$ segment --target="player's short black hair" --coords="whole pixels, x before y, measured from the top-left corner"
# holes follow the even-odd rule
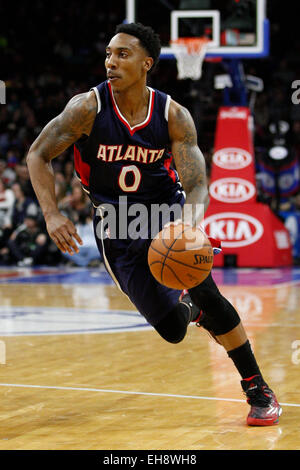
[[[150,26],[145,26],[140,23],[123,23],[125,24],[120,24],[116,27],[115,34],[122,33],[128,34],[134,36],[138,38],[142,46],[153,59],[154,61],[153,65],[150,71],[153,71],[157,64],[158,63],[161,49],[161,44],[159,36]]]

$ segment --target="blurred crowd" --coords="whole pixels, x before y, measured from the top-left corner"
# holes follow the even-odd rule
[[[0,265],[13,264],[24,266],[44,264],[53,265],[64,263],[81,266],[96,265],[101,262],[93,236],[91,204],[74,173],[73,150],[69,149],[53,161],[56,194],[60,210],[75,223],[84,240],[85,250],[76,258],[61,254],[48,236],[43,218],[30,181],[25,159],[30,146],[47,122],[61,112],[69,99],[77,93],[84,92],[105,79],[104,58],[106,42],[113,33],[116,25],[124,20],[126,3],[122,0],[101,3],[101,9],[95,0],[89,0],[83,7],[77,0],[72,0],[66,5],[56,0],[45,5],[41,0],[18,3],[18,12],[14,2],[0,4],[0,16],[4,26],[0,32],[1,78],[6,83],[6,105],[0,104]],[[300,78],[300,41],[290,47],[289,38],[281,34],[280,28],[286,20],[275,13],[272,26],[271,54],[269,58],[244,62],[245,72],[263,78],[264,90],[257,94],[253,107],[255,119],[255,145],[258,155],[269,149],[272,140],[271,123],[288,122],[288,150],[300,166],[300,104],[293,102],[292,98],[294,81]],[[220,64],[205,63],[203,77],[199,83],[178,80],[175,61],[161,61],[157,69],[150,78],[150,85],[168,93],[176,100],[189,108],[194,118],[198,132],[199,145],[205,156],[209,170],[213,151],[215,127],[218,107],[222,104],[222,92],[215,90],[213,81],[216,73],[224,73]],[[295,187],[295,191],[282,201],[287,209],[300,214],[300,188]],[[273,199],[261,193],[261,198],[272,204]],[[279,204],[273,210],[282,209]]]
[[[74,223],[80,236],[84,242],[79,254],[72,256],[68,254],[62,254],[47,234],[44,219],[30,181],[27,167],[23,160],[14,162],[1,160],[0,165],[0,265],[16,264],[22,267],[36,265],[56,265],[61,263],[78,266],[99,266],[101,261],[94,237],[92,220],[93,210],[90,201],[82,190],[78,179],[73,174],[72,162],[68,162],[64,167],[66,171],[56,172],[55,190],[60,211]]]

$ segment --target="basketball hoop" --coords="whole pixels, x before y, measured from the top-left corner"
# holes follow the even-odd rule
[[[210,40],[206,37],[182,37],[175,40],[171,40],[171,44],[173,52],[177,61],[178,79],[185,79],[189,78],[193,80],[197,80],[201,78],[202,72],[202,66],[204,59]]]

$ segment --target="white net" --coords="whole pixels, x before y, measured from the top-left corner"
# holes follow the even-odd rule
[[[193,80],[197,80],[201,78],[202,74],[202,67],[205,55],[208,47],[209,41],[207,38],[203,37],[204,38],[180,38],[171,42],[173,52],[176,58],[177,64],[178,75],[178,79],[185,79],[189,78]]]

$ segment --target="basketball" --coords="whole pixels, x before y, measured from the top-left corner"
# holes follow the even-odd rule
[[[162,284],[168,287],[180,290],[192,288],[200,284],[204,281],[211,271],[213,263],[213,250],[210,242],[206,236],[200,229],[191,227],[183,224],[177,224],[164,228],[152,241],[148,253],[148,262],[150,270],[155,279]]]

